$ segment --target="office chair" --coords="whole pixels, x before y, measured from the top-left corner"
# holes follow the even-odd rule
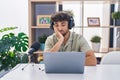
[[[103,57],[100,64],[120,64],[120,51],[113,51],[108,53],[104,56]]]

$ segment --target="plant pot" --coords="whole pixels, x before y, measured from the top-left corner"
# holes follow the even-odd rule
[[[40,43],[40,50],[42,50],[43,52],[45,45],[45,43]]]
[[[95,52],[99,52],[100,50],[100,43],[92,43],[92,47],[94,51]]]

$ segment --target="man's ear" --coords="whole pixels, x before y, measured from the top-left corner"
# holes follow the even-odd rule
[[[52,20],[50,23],[50,28],[54,30],[53,26],[54,24],[54,22]]]

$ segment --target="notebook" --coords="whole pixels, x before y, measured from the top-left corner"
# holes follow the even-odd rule
[[[43,54],[43,58],[45,66],[45,72],[48,73],[84,73],[85,58],[85,53],[83,52],[44,52]]]

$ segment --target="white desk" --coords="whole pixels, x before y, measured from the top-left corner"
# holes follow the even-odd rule
[[[85,66],[85,70],[84,74],[47,74],[43,71],[39,70],[38,66],[42,68],[43,69],[44,69],[44,65],[39,64],[35,64],[34,67],[30,64],[22,71],[21,69],[27,64],[20,64],[22,65],[18,65],[12,70],[7,74],[0,79],[1,80],[120,80],[120,65],[105,65],[89,66]]]

